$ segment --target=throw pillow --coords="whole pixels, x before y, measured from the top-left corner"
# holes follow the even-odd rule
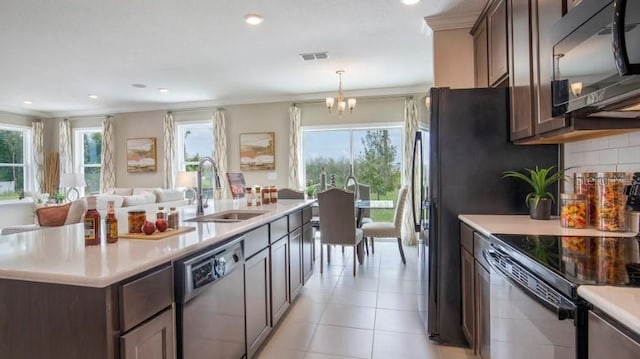
[[[124,196],[128,196],[133,194],[133,188],[114,188],[112,194]]]
[[[60,226],[64,225],[70,208],[72,203],[68,203],[60,206],[53,206],[37,208],[36,211],[36,215],[38,222],[40,226]]]

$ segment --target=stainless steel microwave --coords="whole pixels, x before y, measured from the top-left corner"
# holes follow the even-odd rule
[[[553,49],[552,113],[554,117],[569,114],[580,117],[597,117],[640,118],[640,0],[582,0],[579,4],[565,15],[552,30],[555,38]]]

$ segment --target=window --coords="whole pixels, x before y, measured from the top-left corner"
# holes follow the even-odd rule
[[[303,129],[303,144],[304,176],[308,194],[315,192],[319,184],[320,174],[323,167],[328,175],[327,182],[334,174],[336,187],[342,188],[352,166],[354,170],[354,174],[359,183],[370,185],[370,199],[388,199],[395,200],[401,183],[402,157],[402,126],[386,126],[354,129],[331,128],[313,129]],[[372,216],[377,220],[391,220],[392,215],[391,211],[372,211]]]
[[[33,172],[31,169],[32,165],[31,142],[31,127],[4,125],[0,125],[0,200],[19,199],[22,192],[32,190],[35,181]]]
[[[182,122],[176,124],[176,167],[178,171],[195,171],[200,160],[204,157],[213,157],[214,139],[212,121],[199,121],[197,122]]]
[[[100,193],[100,173],[101,161],[102,139],[102,127],[94,127],[92,128],[84,128],[74,129],[74,156],[75,162],[74,167],[76,172],[83,173],[86,185],[84,188],[78,188],[81,196],[88,194]]]

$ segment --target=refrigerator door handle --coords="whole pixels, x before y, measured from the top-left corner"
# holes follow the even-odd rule
[[[421,231],[421,222],[423,215],[423,207],[422,203],[423,197],[422,180],[422,164],[423,160],[422,155],[422,143],[421,132],[418,130],[415,135],[411,165],[412,165],[411,174],[411,185],[412,193],[411,197],[412,211],[414,227],[414,231],[418,233]],[[416,164],[417,156],[420,156],[419,168],[420,172],[420,179],[418,193],[419,191],[420,205],[419,214],[416,213],[416,198],[415,194],[416,176]]]

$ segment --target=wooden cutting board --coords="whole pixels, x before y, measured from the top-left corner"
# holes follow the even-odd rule
[[[156,231],[155,233],[148,235],[144,233],[127,233],[119,234],[119,238],[135,239],[154,240],[163,239],[172,236],[184,233],[191,231],[195,229],[195,227],[186,226],[184,227],[180,227],[177,229],[168,229],[167,231],[163,232]]]

